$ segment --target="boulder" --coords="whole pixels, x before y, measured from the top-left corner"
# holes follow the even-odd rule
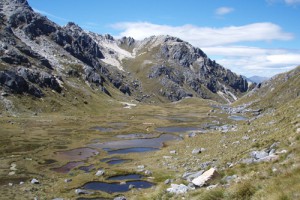
[[[211,181],[219,175],[216,169],[214,168],[212,168],[206,171],[201,175],[194,179],[192,181],[193,184],[199,187],[201,187],[208,184]]]
[[[75,193],[78,195],[85,194],[92,194],[95,192],[87,191],[89,190],[79,189],[75,189]]]
[[[144,169],[146,167],[143,165],[138,165],[137,168],[140,169]]]
[[[126,200],[126,197],[122,196],[120,197],[116,197],[112,200]]]
[[[193,148],[192,154],[198,154],[202,152],[201,149],[202,148],[195,148],[194,150]]]
[[[65,179],[64,182],[67,183],[72,182],[72,179],[68,178],[69,179]]]
[[[271,149],[269,153],[269,155],[271,155],[275,154],[276,149],[275,151],[275,149]]]
[[[256,159],[260,159],[265,157],[269,155],[267,152],[263,151],[252,151],[250,154],[252,158]]]
[[[31,184],[39,184],[39,181],[37,179],[33,178],[31,181]]]
[[[130,189],[136,188],[135,187],[135,185],[131,184],[127,187]]]
[[[270,155],[269,155],[258,160],[257,162],[269,162],[279,160],[279,156],[274,154]]]
[[[171,188],[169,188],[168,187],[167,192],[176,194],[180,194],[187,193],[189,189],[189,187],[183,184],[177,185],[179,184],[171,184]]]
[[[251,138],[248,136],[243,136],[242,139],[245,140],[249,140]]]
[[[176,150],[172,150],[171,149],[170,154],[176,154]]]
[[[152,175],[152,172],[149,170],[145,170],[144,174],[145,172],[145,175]]]
[[[182,176],[182,178],[190,182],[195,178],[198,177],[204,173],[204,170],[199,170],[201,171],[193,172],[185,172]]]
[[[97,176],[101,176],[104,175],[105,171],[106,170],[98,170],[95,175]]]

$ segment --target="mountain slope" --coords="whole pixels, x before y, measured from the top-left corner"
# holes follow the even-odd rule
[[[138,42],[132,38],[124,38],[117,40],[109,35],[100,35],[85,31],[75,24],[70,22],[65,26],[61,27],[39,14],[34,12],[26,0],[3,0],[0,5],[1,24],[0,31],[1,36],[0,45],[0,84],[4,93],[24,94],[39,98],[49,96],[49,89],[60,94],[67,94],[66,87],[75,91],[79,88],[72,86],[77,85],[81,87],[89,86],[91,92],[97,90],[100,96],[105,95],[118,99],[122,99],[126,96],[138,101],[151,102],[160,102],[177,101],[187,97],[196,97],[215,100],[221,102],[232,102],[248,90],[248,84],[246,80],[221,66],[207,57],[204,52],[177,38],[169,36],[154,36]],[[58,95],[63,99],[65,95]]]
[[[246,102],[251,104],[254,106],[259,105],[265,108],[274,108],[282,106],[282,105],[299,98],[300,94],[300,65],[296,68],[286,73],[279,74],[262,83],[258,84],[252,91],[247,94],[236,103],[242,102]]]

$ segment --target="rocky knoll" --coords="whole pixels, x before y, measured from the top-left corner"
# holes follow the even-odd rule
[[[69,77],[81,78],[82,83],[86,82],[90,86],[110,95],[112,89],[117,88],[120,92],[128,95],[140,101],[148,100],[157,100],[159,95],[168,101],[177,101],[184,98],[193,96],[227,102],[235,101],[239,95],[248,90],[248,85],[246,80],[221,66],[207,57],[204,52],[177,38],[169,36],[154,36],[138,42],[129,36],[118,40],[109,35],[104,36],[85,31],[73,22],[69,22],[66,26],[61,27],[40,14],[33,11],[26,0],[3,0],[0,4],[0,37],[0,84],[6,92],[11,92],[20,94],[25,93],[38,97],[45,96],[44,88],[49,88],[59,93],[64,89],[60,83],[70,84]],[[149,82],[158,90],[153,92],[148,89]],[[141,69],[139,75],[131,69],[135,67]],[[147,55],[147,59],[141,57]]]
[[[177,88],[175,94],[172,89],[165,89],[162,93],[172,100],[178,100],[188,96],[192,96],[192,93],[197,93],[194,95],[204,98],[210,98],[211,94],[210,93],[216,94],[230,102],[236,100],[235,95],[248,91],[248,84],[246,80],[230,71],[208,58],[206,54],[198,48],[194,47],[188,43],[176,38],[169,36],[164,36],[160,38],[152,38],[155,40],[161,40],[157,56],[164,61],[162,65],[153,65],[149,74],[149,78],[159,78],[161,83],[163,86],[167,85],[171,88]]]

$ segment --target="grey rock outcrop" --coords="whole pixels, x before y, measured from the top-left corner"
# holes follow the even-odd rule
[[[194,48],[189,44],[177,38],[169,36],[165,36],[163,41],[161,41],[160,50],[157,56],[161,59],[167,60],[168,65],[156,65],[152,67],[148,75],[149,79],[159,78],[163,87],[175,93],[175,91],[182,90],[179,95],[178,94],[172,96],[167,92],[162,92],[162,95],[167,96],[172,101],[184,98],[186,97],[195,95],[203,98],[207,98],[211,95],[207,90],[215,94],[221,92],[224,98],[226,97],[228,101],[234,101],[236,98],[234,94],[246,92],[248,89],[248,83],[243,77],[235,74],[229,70],[227,70],[220,65],[208,58],[203,51],[198,48]]]
[[[103,59],[104,57],[99,48],[99,47],[95,41],[77,25],[73,22],[69,22],[66,26],[59,30],[52,36],[54,41],[58,43],[60,45],[64,47],[64,49],[83,62],[88,64],[88,65],[96,67],[96,68],[101,66],[98,60],[96,59]]]
[[[114,200],[126,200],[126,197],[122,196],[118,197],[115,197]]]
[[[183,184],[171,184],[171,187],[167,189],[167,192],[177,194],[182,194],[187,193],[190,189],[189,187]]]
[[[197,177],[201,176],[204,172],[204,170],[199,170],[201,171],[193,172],[185,172],[182,176],[182,178],[190,182]]]
[[[1,80],[1,85],[8,88],[16,93],[27,93],[40,98],[46,94],[45,89],[50,88],[58,93],[64,89],[57,83],[65,79],[75,77],[84,81],[92,88],[110,95],[110,89],[114,87],[124,94],[131,96],[140,101],[160,100],[162,95],[167,101],[177,101],[189,97],[207,98],[222,101],[234,101],[239,94],[248,90],[247,82],[241,77],[224,68],[207,57],[203,51],[178,38],[169,36],[154,36],[141,41],[137,41],[130,37],[124,37],[120,39],[114,39],[110,34],[100,35],[86,31],[71,21],[63,28],[51,21],[46,17],[36,12],[31,8],[26,0],[3,0],[2,7],[0,11],[0,61],[5,66],[1,70],[3,79],[15,75],[4,73],[4,69],[16,74],[17,82]],[[124,68],[125,60],[129,67],[133,65],[138,68],[139,74]],[[142,60],[142,64],[135,64],[141,54],[147,54],[150,60]],[[18,76],[24,79],[23,89],[16,90],[15,84],[23,81]],[[153,85],[157,91],[153,92],[145,83]],[[143,63],[148,63],[146,68]],[[69,80],[64,82],[69,83]]]

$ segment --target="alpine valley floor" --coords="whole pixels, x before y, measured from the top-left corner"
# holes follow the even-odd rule
[[[1,154],[0,175],[0,199],[109,199],[125,196],[129,199],[300,199],[300,177],[299,146],[300,136],[300,106],[299,87],[299,68],[292,72],[278,76],[248,94],[232,105],[223,105],[212,101],[195,98],[187,98],[177,102],[152,105],[134,102],[127,103],[101,97],[101,103],[89,103],[89,109],[83,106],[79,113],[76,107],[68,107],[65,112],[28,113],[13,115],[3,112],[0,119],[1,129],[0,150]],[[187,175],[211,168],[215,168],[218,174],[202,187],[194,187]],[[84,188],[85,183],[112,183],[117,187],[125,184],[128,188],[123,192],[110,192]],[[132,147],[152,147],[151,141],[157,141],[151,151],[124,152],[113,154],[113,150],[123,150]],[[176,184],[186,186],[186,190],[173,193],[167,192],[168,188],[176,187]],[[151,184],[149,188],[139,189],[144,185],[135,185],[132,181],[132,176],[135,181]],[[127,160],[116,164],[111,164],[107,161],[120,159]],[[123,180],[113,180],[116,175],[123,175]],[[273,154],[272,160],[267,158]],[[163,138],[166,134],[172,136]],[[280,97],[279,92],[285,95]],[[283,77],[289,77],[283,81]],[[260,92],[265,94],[259,96]]]

